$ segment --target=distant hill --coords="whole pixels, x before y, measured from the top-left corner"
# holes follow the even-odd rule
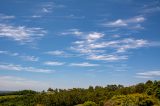
[[[11,93],[16,91],[0,91],[0,94],[7,93]]]

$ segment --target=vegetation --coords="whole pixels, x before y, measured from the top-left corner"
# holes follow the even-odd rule
[[[0,93],[0,106],[160,106],[160,81],[150,81],[150,80],[145,83],[141,83],[129,87],[125,87],[121,85],[107,85],[106,87],[98,86],[94,87],[90,85],[88,89],[79,88],[67,89],[69,90],[63,89],[55,89],[49,88],[46,93],[45,91],[41,92],[37,92],[30,90],[25,90],[21,91]]]

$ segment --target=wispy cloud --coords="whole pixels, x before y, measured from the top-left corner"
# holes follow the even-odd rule
[[[142,39],[126,38],[115,40],[110,40],[104,41],[105,34],[97,32],[92,32],[90,33],[84,33],[84,35],[82,35],[86,37],[84,37],[78,36],[80,40],[73,42],[73,46],[70,47],[70,49],[79,53],[84,56],[86,56],[86,59],[95,60],[112,61],[124,60],[128,59],[128,55],[124,54],[126,55],[122,54],[125,53],[129,51],[129,50],[136,49],[144,47],[148,47],[153,46],[154,42],[149,42],[148,40]],[[134,21],[136,20],[131,20]]]
[[[39,58],[34,56],[25,55],[19,54],[21,53],[7,51],[1,51],[0,49],[0,54],[9,55],[9,56],[13,56],[23,59],[25,61],[31,61],[35,62],[39,60]]]
[[[142,14],[147,14],[151,13],[152,14],[156,12],[160,12],[160,8],[159,1],[153,1],[144,5],[143,3],[143,8],[142,6],[141,11],[138,11]]]
[[[42,4],[40,4],[41,12],[48,13],[54,12],[53,11],[54,6],[55,8],[55,3],[53,2],[46,2]]]
[[[145,8],[142,12],[144,13],[147,13],[160,12],[160,7],[158,6],[154,7]]]
[[[69,19],[84,19],[86,17],[84,16],[77,16],[73,14],[71,14],[67,16],[60,16],[58,17]]]
[[[128,59],[128,56],[125,56],[121,55],[123,56],[119,55],[114,55],[110,54],[112,55],[90,55],[86,58],[92,60],[97,60],[110,61],[115,61]]]
[[[44,36],[47,32],[42,28],[34,27],[32,28],[24,26],[17,26],[4,24],[0,24],[0,37],[4,37],[9,38],[13,40],[17,41],[23,44],[28,42],[32,42],[36,39]]]
[[[46,54],[53,55],[62,55],[66,53],[64,51],[56,50],[55,51],[51,51],[45,52]]]
[[[8,51],[6,51],[0,50],[0,54],[3,54],[13,56],[18,56],[20,54],[18,53],[12,53]]]
[[[52,61],[48,61],[44,62],[45,65],[52,66],[60,66],[66,64],[64,62]]]
[[[26,89],[39,90],[43,90],[48,88],[49,86],[49,84],[40,82],[38,81],[28,79],[15,76],[0,76],[0,82],[1,86],[0,90],[19,90]]]
[[[51,12],[50,9],[51,8],[42,8],[42,12],[47,13]]]
[[[22,56],[18,56],[21,58],[26,61],[33,61],[34,62],[39,60],[39,58],[34,56],[30,56],[24,55]]]
[[[69,66],[73,66],[84,67],[92,67],[99,66],[99,64],[94,64],[86,62],[82,62],[84,63],[70,63]]]
[[[114,47],[117,48],[117,52],[125,52],[130,49],[135,49],[143,47],[147,47],[151,45],[152,44],[148,41],[143,39],[138,39],[129,38],[125,39],[118,41],[116,45],[115,45],[112,47],[116,46]]]
[[[94,33],[89,33],[87,37],[86,38],[87,41],[89,42],[93,42],[103,37],[105,35],[103,33],[93,32]]]
[[[44,73],[50,73],[55,71],[53,70],[46,69],[31,67],[22,67],[21,65],[9,64],[0,64],[0,70],[4,70],[15,71],[22,71],[31,72]]]
[[[41,18],[43,16],[39,15],[32,15],[31,18]]]
[[[50,14],[54,12],[56,10],[54,9],[63,8],[66,6],[59,4],[57,4],[53,2],[43,2],[38,4],[37,3],[37,8],[36,9],[34,8],[33,12],[34,10],[34,16],[33,14],[32,18],[39,18],[39,16],[42,17]]]
[[[159,77],[160,75],[160,71],[156,70],[158,71],[148,71],[144,72],[136,73],[137,76],[135,77],[142,78],[150,78]]]
[[[68,30],[59,34],[64,35],[74,35],[79,36],[83,34],[83,32],[80,32],[79,29],[70,29]]]
[[[137,28],[135,27],[139,28],[143,28],[142,27],[140,23],[144,22],[146,19],[142,16],[139,16],[135,17],[127,19],[118,19],[114,21],[109,22],[102,24],[103,26],[108,27],[122,27],[133,28]]]
[[[108,61],[112,62],[122,60],[127,60],[129,57],[128,52],[131,52],[131,50],[138,49],[146,47],[149,47],[160,46],[160,43],[154,41],[150,41],[143,39],[137,39],[129,37],[125,38],[111,39],[107,39],[106,37],[107,35],[103,33],[99,32],[92,32],[86,33],[88,32],[81,32],[83,33],[77,36],[75,33],[75,35],[79,40],[73,42],[71,47],[69,48],[73,51],[80,54],[83,58],[91,60]],[[137,18],[132,18],[125,21],[128,23],[134,23],[143,22],[145,19],[142,17],[135,17]],[[74,33],[72,33],[73,34],[74,36]]]
[[[54,50],[52,51],[48,51],[43,53],[54,56],[64,57],[68,58],[66,57],[75,57],[75,55],[73,54],[71,54],[65,51],[59,50]]]
[[[10,15],[0,14],[0,20],[4,20],[13,19],[16,17],[12,15]]]

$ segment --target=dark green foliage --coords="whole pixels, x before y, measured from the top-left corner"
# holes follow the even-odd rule
[[[38,92],[31,90],[24,90],[20,91],[16,91],[4,92],[0,93],[0,96],[11,95],[25,95],[36,94]]]
[[[112,99],[111,99],[107,102],[106,102],[105,106],[148,106],[159,105],[159,103],[156,103],[154,100],[156,99],[152,97],[144,94],[131,94],[129,95],[120,95],[112,97]],[[109,104],[111,105],[106,105]]]
[[[86,101],[83,105],[84,106],[96,106],[98,105],[94,102],[90,101]]]
[[[159,87],[156,91],[156,97],[160,99],[160,89]]]
[[[153,93],[153,89],[152,88],[148,88],[146,91],[146,92],[148,95],[152,95]]]
[[[48,88],[47,92],[48,91],[49,92],[53,92],[54,90],[52,88]]]
[[[144,83],[140,83],[136,85],[135,88],[135,92],[138,93],[143,93],[145,90],[145,84]]]

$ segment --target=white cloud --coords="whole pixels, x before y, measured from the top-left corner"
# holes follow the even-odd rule
[[[135,49],[139,48],[152,46],[152,43],[146,40],[142,39],[126,38],[117,40],[101,41],[98,40],[102,37],[103,37],[102,35],[99,39],[99,36],[95,42],[87,42],[89,41],[85,39],[81,41],[77,41],[73,43],[75,45],[71,47],[71,50],[73,50],[80,53],[81,54],[86,55],[87,59],[94,60],[112,61],[123,60],[128,59],[128,56],[123,56],[122,53],[127,52],[127,50]],[[107,53],[106,54],[107,50],[109,50],[111,49],[113,50]]]
[[[53,51],[48,51],[44,53],[46,54],[56,56],[63,57],[67,57],[65,58],[70,57],[74,57],[76,55],[68,53],[65,51],[59,50],[55,50]]]
[[[160,71],[149,71],[145,72],[137,73],[137,75],[146,76],[160,76]]]
[[[61,33],[61,35],[74,35],[79,36],[83,34],[83,32],[80,32],[79,29],[70,29],[66,31]]]
[[[95,50],[90,48],[83,45],[81,46],[76,46],[78,47],[74,46],[76,47],[71,47],[70,49],[75,51],[81,53],[81,55],[86,55],[96,53],[104,53],[106,51],[104,50]]]
[[[50,73],[55,71],[53,70],[45,69],[30,67],[22,67],[21,65],[9,64],[0,64],[0,70],[4,70],[15,71],[23,71],[32,72],[45,73]]]
[[[33,61],[34,62],[39,60],[39,58],[34,56],[28,56],[24,55],[26,56],[21,56],[19,57],[26,61]]]
[[[103,33],[96,32],[93,32],[89,33],[87,35],[87,33],[80,37],[80,39],[81,39],[83,40],[73,42],[74,46],[70,47],[70,49],[81,53],[83,54],[85,53],[89,54],[87,53],[101,53],[105,51],[101,50],[95,50],[92,48],[90,47],[94,45],[94,43],[101,39],[104,35]]]
[[[64,51],[56,50],[54,51],[50,51],[46,52],[46,54],[53,55],[62,55],[66,53]]]
[[[8,51],[0,51],[0,54],[8,54]]]
[[[121,40],[117,46],[117,52],[124,52],[129,49],[135,49],[147,46],[150,46],[150,43],[146,40],[142,39],[138,39],[129,38]]]
[[[46,33],[46,31],[44,29],[36,27],[31,28],[24,26],[16,26],[4,24],[0,24],[0,37],[4,37],[12,39],[16,41],[18,41],[22,43],[31,42],[33,42],[33,40],[41,37],[45,35]]]
[[[81,32],[77,29],[73,29],[69,31],[61,34],[67,35],[69,34],[77,36],[78,40],[72,43],[72,45],[69,50],[73,50],[75,52],[80,53],[77,55],[85,57],[87,59],[94,60],[113,61],[124,60],[128,59],[128,55],[126,54],[129,50],[136,49],[144,47],[148,47],[155,46],[159,45],[159,43],[151,42],[147,40],[143,39],[127,38],[120,39],[114,40],[110,39],[105,41],[105,39],[103,39],[105,35],[104,33],[96,32],[92,32],[86,33],[88,32],[75,33],[75,31],[77,31]],[[115,23],[113,25],[120,24],[120,26],[131,25],[133,24],[132,28],[137,27],[142,28],[140,24],[138,24],[146,20],[145,19],[145,18],[141,16],[137,16],[126,20],[120,20]],[[62,52],[61,54],[58,55],[62,55]],[[125,52],[125,55],[122,54],[124,54]]]
[[[146,20],[143,16],[140,16],[136,17],[125,20],[124,21],[129,24],[130,23],[137,23],[144,22]]]
[[[142,10],[141,12],[144,13],[149,13],[160,12],[160,6],[156,6],[152,7],[148,7]]]
[[[108,22],[104,24],[101,24],[107,27],[128,27],[132,28],[132,27],[136,28],[135,26],[139,25],[140,26],[140,23],[144,22],[146,19],[142,16],[136,16],[138,17],[134,17],[129,19],[124,20],[122,19],[115,20],[117,21]],[[138,28],[140,27],[137,27],[137,29]]]
[[[30,17],[35,18],[41,18],[43,16],[39,15],[33,15]]]
[[[42,11],[46,13],[51,12],[46,8],[42,8]]]
[[[0,64],[0,69],[3,70],[8,70],[21,71],[22,69],[23,68],[19,65],[7,64]]]
[[[15,76],[0,76],[0,82],[1,86],[0,90],[12,90],[10,91],[19,90],[27,89],[38,90],[43,90],[48,88],[49,86],[49,84],[42,82],[37,81],[23,78]]]
[[[89,33],[86,38],[88,42],[92,42],[97,40],[103,37],[105,35],[103,33],[93,32],[94,33]]]
[[[53,66],[60,66],[66,64],[63,62],[51,61],[47,61],[43,63],[46,65]]]
[[[73,45],[69,48],[72,50],[79,53],[81,56],[85,56],[86,59],[95,60],[112,61],[123,60],[128,59],[128,56],[126,55],[121,54],[124,53],[128,52],[128,50],[136,49],[144,47],[148,47],[152,46],[159,45],[158,43],[150,42],[147,40],[142,39],[126,38],[116,40],[112,40],[104,41],[104,39],[102,39],[105,35],[102,33],[96,32],[84,33],[83,31],[83,35],[77,37],[81,40],[78,40],[72,43]],[[127,23],[135,23],[144,21],[144,18],[142,17],[138,17],[134,18],[126,20]]]
[[[66,31],[61,33],[61,35],[71,35],[79,37],[79,38],[84,40],[88,42],[92,42],[102,38],[104,35],[103,33],[95,32],[86,33],[84,32],[79,31],[79,29],[70,29]],[[78,42],[73,42],[76,43],[80,43],[84,41],[76,41]]]
[[[12,15],[8,15],[0,14],[0,20],[4,20],[13,19],[16,17]]]
[[[53,12],[55,8],[64,8],[65,6],[64,5],[60,5],[53,2],[46,2],[44,3],[43,1],[43,3],[39,5],[40,9],[41,12],[44,13],[52,13]]]
[[[60,16],[61,18],[74,19],[84,19],[86,17],[84,16],[77,16],[73,14],[71,14],[67,16]]]
[[[118,20],[111,22],[110,22],[106,24],[105,25],[109,27],[116,27],[127,26],[127,23],[121,19],[118,19]]]
[[[141,39],[126,38],[125,39],[117,40],[113,40],[105,42],[97,43],[92,43],[87,46],[92,49],[105,48],[112,48],[117,50],[117,52],[126,52],[126,50],[130,49],[134,49],[147,46],[150,46],[150,44],[147,40]]]
[[[24,55],[19,54],[19,53],[7,51],[0,51],[0,54],[3,54],[11,56],[15,56],[22,59],[26,61],[30,61],[35,62],[39,60],[39,58],[34,56]]]
[[[110,61],[115,61],[128,59],[128,56],[124,56],[114,55],[91,55],[87,57],[87,59],[92,60],[97,60]]]
[[[42,3],[44,4],[40,5],[41,9],[41,12],[46,13],[51,13],[53,11],[53,7],[54,3],[53,2],[50,2],[46,3]]]
[[[94,64],[86,62],[82,62],[84,63],[73,63],[69,64],[69,66],[73,66],[84,67],[90,67],[99,66],[99,64]]]
[[[160,77],[160,71],[144,71],[146,72],[142,72],[136,73],[137,76],[135,77],[140,78],[149,78]]]

